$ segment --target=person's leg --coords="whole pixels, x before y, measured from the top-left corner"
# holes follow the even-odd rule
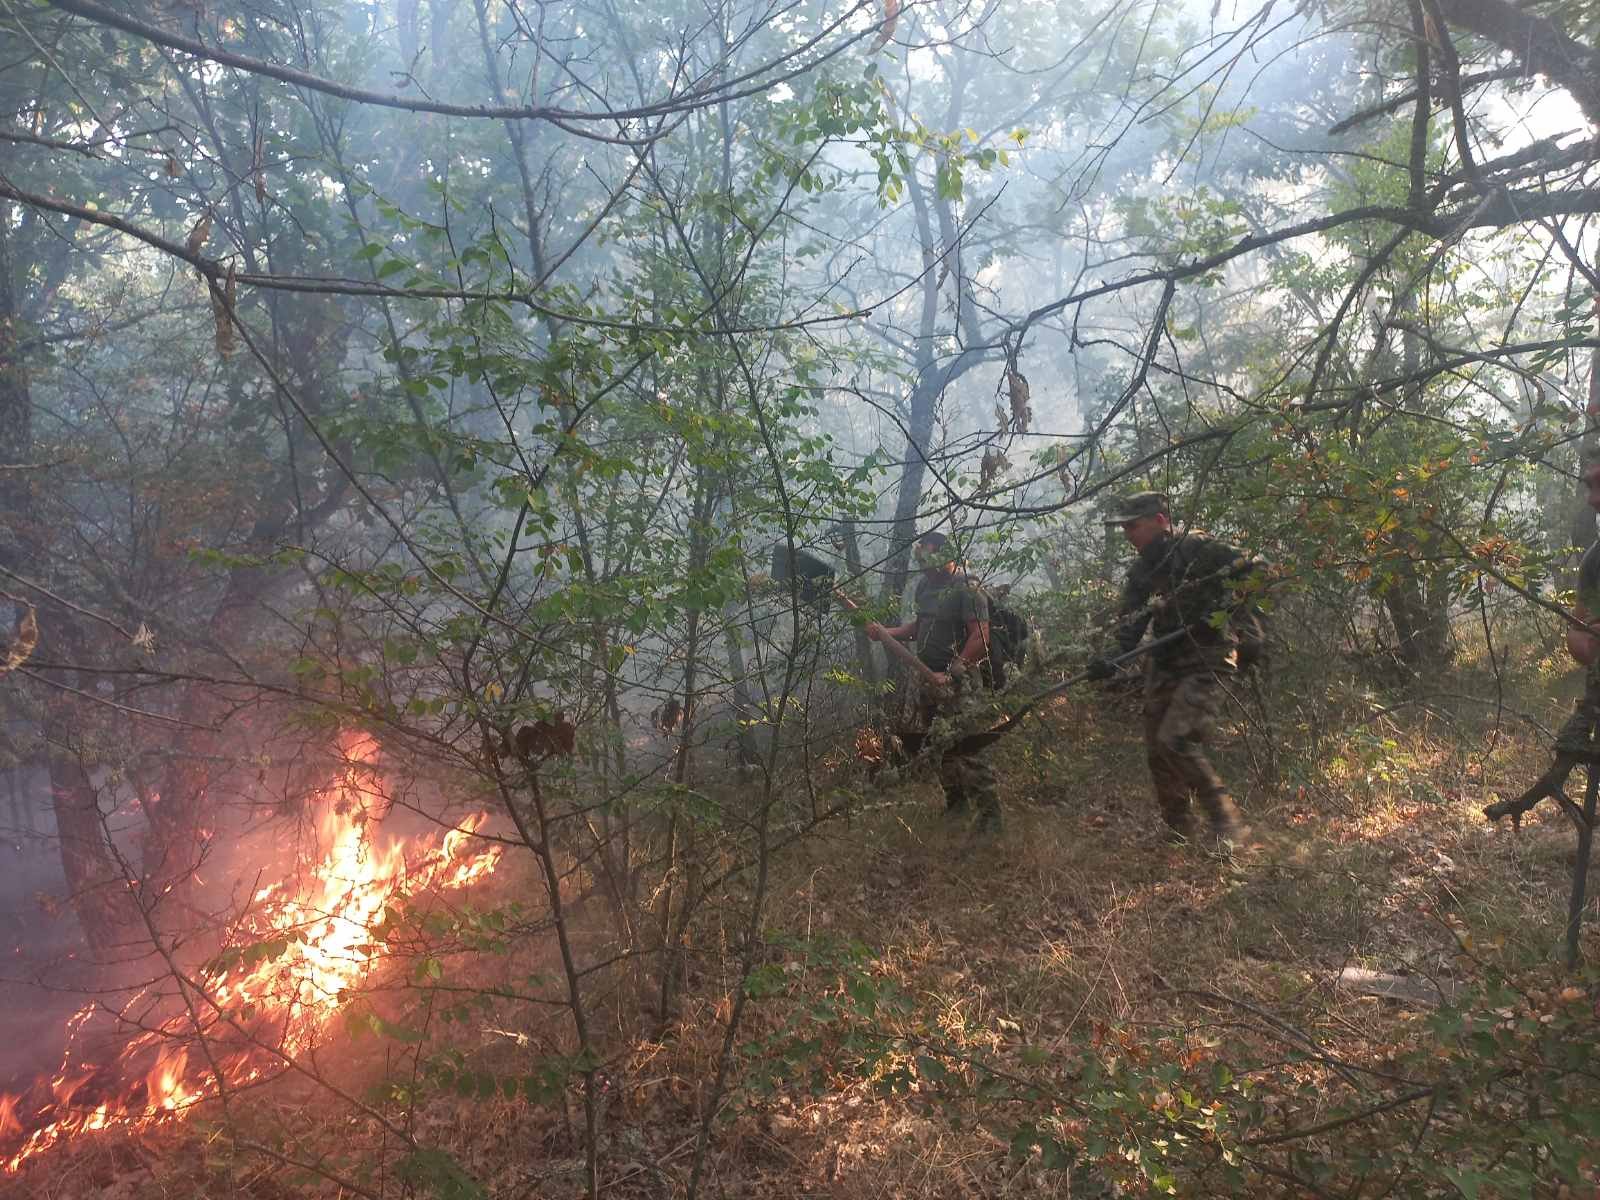
[[[1184,675],[1177,683],[1157,731],[1157,740],[1164,756],[1184,782],[1186,789],[1196,796],[1216,836],[1241,841],[1248,832],[1224,783],[1204,753],[1203,746],[1215,721],[1221,698],[1221,684],[1214,672],[1202,671]]]
[[[971,806],[966,775],[957,756],[946,753],[941,758],[938,770],[938,775],[945,797],[945,814],[950,815],[963,815],[969,812]]]
[[[999,832],[1002,825],[998,780],[986,748],[959,756],[957,769],[963,781],[965,792],[977,809],[978,816],[976,827],[979,832]]]
[[[1148,764],[1158,809],[1173,840],[1184,840],[1192,836],[1193,824],[1190,809],[1190,784],[1161,735],[1179,680],[1160,672],[1152,672],[1147,682],[1144,716],[1144,729]]]

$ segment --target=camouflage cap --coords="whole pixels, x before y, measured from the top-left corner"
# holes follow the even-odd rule
[[[1169,514],[1169,497],[1165,492],[1145,491],[1128,495],[1119,500],[1114,507],[1103,519],[1103,523],[1109,525],[1121,525],[1141,518]]]

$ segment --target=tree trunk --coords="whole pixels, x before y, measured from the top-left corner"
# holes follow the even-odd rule
[[[32,454],[32,411],[28,383],[19,348],[22,317],[17,303],[15,267],[10,252],[11,205],[0,203],[0,565],[15,571],[24,559],[23,546],[31,537],[30,523],[33,512],[32,473],[24,468]]]
[[[49,750],[48,767],[60,855],[70,900],[89,945],[99,951],[113,946],[126,922],[126,883],[110,855],[94,787],[74,748],[78,738],[78,702],[56,695],[44,727],[44,741]],[[17,267],[12,257],[10,207],[0,204],[0,465],[18,469],[0,470],[0,567],[37,582],[45,572],[41,558],[36,495],[37,473],[27,468],[34,455],[31,393],[20,347],[25,320],[19,304]],[[46,601],[37,605],[41,647],[47,657],[65,662],[77,662],[84,649],[73,614]],[[4,590],[20,593],[26,589],[8,577],[0,581]]]
[[[71,904],[90,948],[100,954],[122,943],[133,929],[130,883],[110,854],[98,794],[80,759],[60,743],[73,735],[63,722],[52,719],[45,726],[46,740],[53,748],[49,761],[50,786],[62,864]]]
[[[1393,581],[1383,594],[1385,606],[1395,627],[1397,655],[1413,677],[1424,682],[1430,681],[1439,669],[1449,664],[1453,657],[1448,610],[1441,596],[1429,594],[1412,566],[1407,562],[1399,568]]]
[[[1580,476],[1586,465],[1592,461],[1600,447],[1600,405],[1600,348],[1591,353],[1591,368],[1586,409],[1586,427],[1580,443],[1578,468]],[[1596,514],[1588,503],[1586,486],[1580,478],[1573,500],[1570,520],[1571,544],[1585,551],[1597,541]],[[1595,316],[1600,317],[1600,293],[1594,299]]]
[[[866,635],[864,627],[857,625],[854,630],[856,651],[861,677],[868,686],[874,705],[879,694],[881,678],[878,662],[872,651],[872,642]],[[848,576],[853,580],[862,578],[864,573],[857,532],[854,520],[846,518],[838,526]]]

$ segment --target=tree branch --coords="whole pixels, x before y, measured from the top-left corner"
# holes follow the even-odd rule
[[[1600,52],[1567,35],[1549,19],[1531,13],[1503,0],[1439,0],[1438,8],[1444,20],[1479,35],[1520,59],[1524,73],[1540,73],[1572,94],[1592,125],[1600,125]]]
[[[857,3],[800,46],[744,74],[693,89],[680,96],[629,108],[596,112],[537,105],[467,105],[436,102],[358,88],[300,70],[228,51],[173,33],[89,0],[48,0],[53,7],[101,25],[109,26],[159,45],[240,70],[357,103],[408,111],[480,119],[521,119],[546,121],[587,139],[634,146],[646,145],[660,133],[638,139],[570,128],[579,124],[621,122],[702,107],[767,89],[788,79],[815,70],[818,61],[809,54],[827,37],[842,28],[867,3]],[[870,34],[870,30],[851,36],[822,56],[824,61]],[[790,73],[763,78],[784,62],[796,63]]]
[[[1338,136],[1374,118],[1392,113],[1418,99],[1420,90],[1412,88],[1374,106],[1356,112],[1342,119],[1328,129],[1329,136]],[[1518,66],[1487,71],[1460,77],[1459,87],[1463,90],[1497,82],[1523,78],[1528,74],[1525,68]]]

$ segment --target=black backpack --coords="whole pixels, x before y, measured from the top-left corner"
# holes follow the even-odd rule
[[[1234,610],[1229,621],[1230,629],[1236,639],[1236,654],[1237,668],[1240,674],[1259,669],[1264,675],[1268,667],[1270,656],[1270,642],[1266,615],[1256,603],[1250,600]]]
[[[992,686],[997,689],[1006,686],[1008,668],[1020,668],[1025,660],[1030,630],[1025,618],[996,600],[991,599],[990,612],[990,648],[989,661]]]

